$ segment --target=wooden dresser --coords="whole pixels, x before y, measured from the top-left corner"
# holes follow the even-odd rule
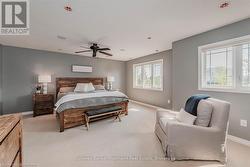
[[[21,118],[20,114],[10,114],[12,115],[8,115],[0,116],[0,167],[21,167],[22,163],[22,127]]]
[[[54,94],[35,94],[37,93],[33,94],[33,115],[34,117],[39,115],[48,114],[53,114],[54,108]]]

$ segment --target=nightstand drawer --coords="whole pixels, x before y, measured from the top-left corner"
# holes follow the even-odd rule
[[[51,102],[45,103],[40,103],[38,102],[34,104],[34,107],[37,108],[41,109],[42,108],[53,108],[54,106],[55,105]]]
[[[34,110],[35,113],[33,114],[37,116],[38,115],[49,114],[53,114],[54,109],[52,108],[46,108],[42,109],[38,109]]]
[[[50,95],[35,95],[33,98],[33,100],[42,102],[46,101],[50,101],[54,100],[54,97]]]

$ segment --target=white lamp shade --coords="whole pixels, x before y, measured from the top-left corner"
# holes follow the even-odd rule
[[[51,76],[49,75],[39,75],[38,78],[38,82],[41,83],[47,83],[51,82]]]
[[[114,76],[108,76],[107,79],[108,82],[114,82],[115,80]]]

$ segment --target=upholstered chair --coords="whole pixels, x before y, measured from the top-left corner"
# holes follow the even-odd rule
[[[225,163],[226,161],[226,138],[228,127],[230,104],[228,102],[212,98],[206,99],[212,104],[213,108],[211,119],[208,127],[204,127],[195,125],[188,125],[180,122],[176,120],[176,116],[177,112],[162,110],[157,111],[156,118],[155,132],[159,139],[162,145],[162,147],[167,158],[171,160],[184,160],[188,159],[203,160],[216,160]]]

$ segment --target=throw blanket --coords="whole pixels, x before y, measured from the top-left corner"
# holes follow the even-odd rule
[[[76,108],[90,107],[99,105],[103,105],[115,103],[124,101],[128,101],[128,97],[124,94],[118,91],[99,91],[101,92],[96,91],[98,92],[82,93],[71,93],[67,94],[59,99],[55,105],[56,109],[57,112],[61,112],[67,109]]]
[[[198,95],[194,95],[189,98],[186,102],[185,107],[185,111],[195,116],[197,116],[197,108],[200,101],[200,100],[209,98],[210,96],[202,94],[196,94]]]

